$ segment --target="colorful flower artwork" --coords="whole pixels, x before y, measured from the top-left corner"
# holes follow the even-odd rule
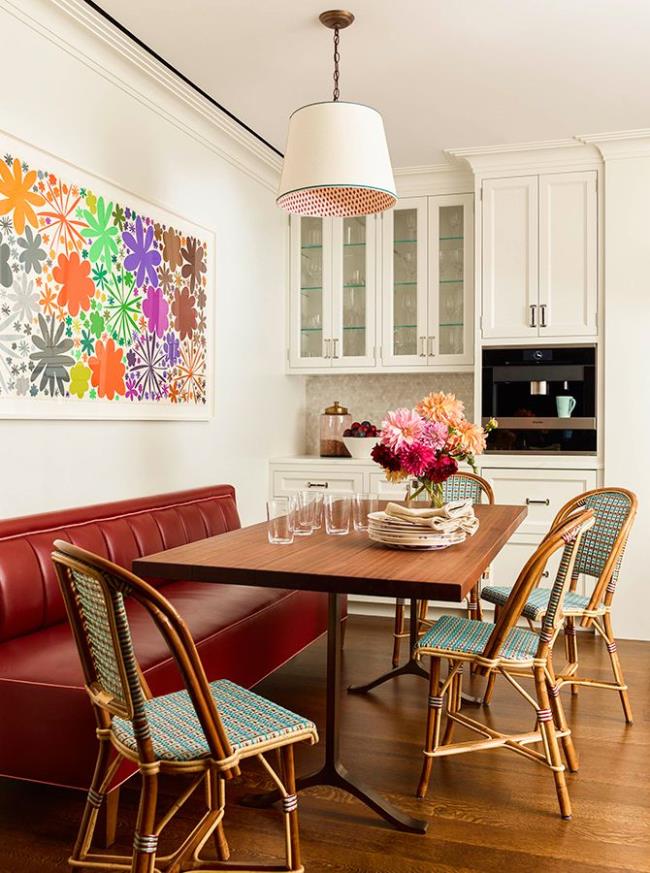
[[[207,242],[208,232],[85,173],[81,182],[72,167],[0,133],[0,415],[50,415],[84,417],[207,417],[209,394],[209,282],[212,245]]]

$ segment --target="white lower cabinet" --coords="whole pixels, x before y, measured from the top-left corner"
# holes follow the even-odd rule
[[[365,473],[361,470],[341,470],[316,464],[309,468],[302,466],[291,468],[272,468],[271,489],[271,496],[277,497],[290,495],[302,490],[315,490],[331,493],[351,494],[365,490]]]
[[[493,485],[496,503],[526,505],[528,509],[527,518],[494,560],[491,570],[491,585],[512,586],[526,562],[535,550],[548,530],[555,516],[564,504],[573,497],[598,486],[599,479],[597,470],[545,469],[493,468],[486,466],[481,469],[481,475]],[[561,549],[550,561],[541,584],[545,586],[552,586],[561,556]],[[578,590],[582,592],[583,580],[578,582]],[[484,608],[491,606],[484,602]]]

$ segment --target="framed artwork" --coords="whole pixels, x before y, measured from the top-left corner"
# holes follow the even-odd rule
[[[212,412],[212,391],[214,236],[212,232],[31,146],[0,132],[0,418],[208,419]]]

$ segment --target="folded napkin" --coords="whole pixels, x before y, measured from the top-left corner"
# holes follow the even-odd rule
[[[470,535],[475,534],[479,526],[479,521],[475,514],[471,500],[459,500],[451,502],[440,508],[412,508],[393,503],[389,503],[385,508],[386,522],[406,523],[420,529],[426,528],[442,533],[451,533],[461,530]]]

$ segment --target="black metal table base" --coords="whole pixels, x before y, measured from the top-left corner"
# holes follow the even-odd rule
[[[340,760],[339,749],[339,730],[341,646],[340,610],[339,595],[330,592],[328,610],[327,681],[327,703],[325,737],[325,762],[318,771],[297,778],[296,783],[297,790],[319,785],[329,786],[343,790],[354,796],[398,830],[414,833],[424,834],[429,826],[427,821],[411,817],[352,775]],[[265,807],[280,799],[280,791],[274,790],[261,794],[247,795],[239,801],[246,806]],[[425,675],[425,671],[414,660],[413,665]],[[371,687],[379,683],[373,682]]]

